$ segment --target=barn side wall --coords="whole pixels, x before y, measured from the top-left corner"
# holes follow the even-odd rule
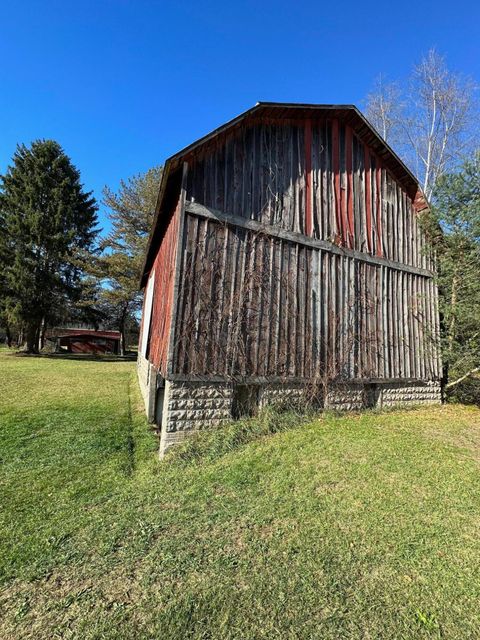
[[[159,370],[162,375],[166,374],[171,326],[175,267],[175,261],[177,249],[179,228],[181,217],[181,203],[180,197],[166,227],[165,233],[157,254],[154,264],[155,277],[151,323],[147,353],[148,360]]]
[[[325,406],[340,410],[440,402],[439,324],[434,262],[419,223],[412,193],[393,177],[380,158],[360,140],[348,123],[338,118],[318,120],[256,121],[214,138],[189,157],[182,187],[186,206],[177,206],[155,261],[157,284],[149,353],[150,366],[144,384],[150,414],[162,425],[161,452],[195,429],[223,424],[232,418],[235,391],[231,381],[260,380],[259,406],[282,401],[305,404],[305,386],[329,381]],[[151,399],[160,397],[151,380],[159,374],[166,379],[161,408],[151,409]],[[174,274],[178,288],[172,329],[170,325]],[[174,255],[181,234],[181,254]],[[336,388],[330,381],[343,380]]]
[[[439,329],[436,286],[433,279],[434,263],[416,213],[413,198],[384,166],[384,161],[361,141],[347,121],[336,117],[305,120],[256,120],[216,137],[190,158],[186,187],[185,240],[183,246],[172,372],[182,375],[219,375],[232,378],[247,376],[294,378],[405,379],[436,380],[440,378]]]

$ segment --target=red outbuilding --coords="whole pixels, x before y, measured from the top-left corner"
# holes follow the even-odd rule
[[[73,353],[118,354],[121,334],[117,331],[100,331],[85,329],[73,329],[57,329],[54,335],[50,335],[47,339],[55,343],[56,350],[62,352]]]

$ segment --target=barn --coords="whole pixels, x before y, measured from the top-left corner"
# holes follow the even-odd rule
[[[420,222],[429,206],[414,176],[354,105],[260,103],[169,158],[166,162],[142,276],[145,292],[138,361],[138,375],[149,419],[161,426],[161,453],[191,431],[250,414],[268,403],[307,403],[343,409],[416,403],[439,403],[441,398],[438,306],[434,259]]]

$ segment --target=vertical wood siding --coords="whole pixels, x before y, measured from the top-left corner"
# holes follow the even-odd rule
[[[169,341],[171,327],[173,296],[173,289],[178,233],[180,217],[180,200],[169,217],[159,249],[152,270],[155,274],[154,293],[147,357],[164,376],[166,375]]]
[[[416,267],[432,268],[433,264],[421,230],[412,200],[383,166],[379,158],[362,143],[350,126],[336,119],[304,122],[261,122],[218,137],[191,160],[186,198],[225,212],[300,233]]]
[[[233,376],[316,378],[323,376],[346,379],[376,378],[436,378],[440,377],[434,321],[435,313],[431,278],[371,264],[236,227],[228,226],[187,213],[180,294],[182,303],[176,322],[175,371],[182,374]]]
[[[168,354],[176,243],[180,213],[178,207],[168,225],[154,266],[157,277],[149,358],[163,373],[169,356],[174,374],[230,377],[380,379],[439,379],[437,289],[428,273],[416,274],[384,264],[375,264],[232,224],[224,224],[192,212],[182,212],[183,236],[173,354]],[[434,266],[412,200],[379,159],[342,120],[311,120],[303,121],[262,121],[222,134],[190,156],[185,198],[222,212],[407,265],[415,269],[432,270]]]

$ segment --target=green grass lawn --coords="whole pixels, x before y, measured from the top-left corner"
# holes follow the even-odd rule
[[[480,410],[458,406],[339,417],[327,416],[254,440],[224,454],[218,446],[215,454],[186,459],[186,455],[159,463],[155,455],[157,440],[143,418],[133,363],[20,357],[0,351],[0,573],[0,638],[216,639],[327,639],[480,638]]]

